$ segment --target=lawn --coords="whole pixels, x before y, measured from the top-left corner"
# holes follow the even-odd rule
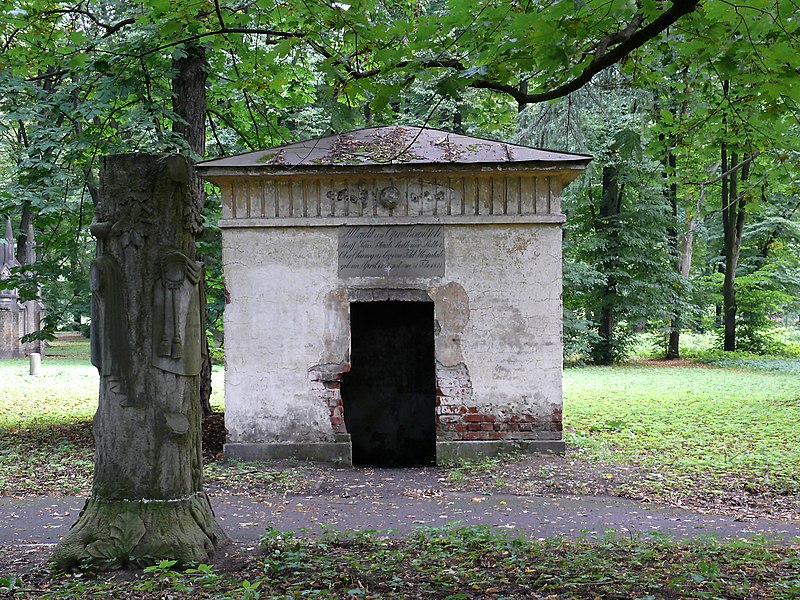
[[[88,493],[91,482],[94,455],[91,420],[97,407],[98,377],[96,368],[89,363],[89,341],[79,336],[70,336],[52,343],[42,361],[42,375],[30,376],[28,359],[0,360],[0,496],[36,494],[58,494],[75,495]],[[222,370],[216,367],[213,382],[212,405],[222,408]]]
[[[0,572],[0,593],[15,588],[20,597],[229,598],[286,597],[420,597],[443,598],[525,597],[679,597],[800,598],[800,566],[797,547],[773,546],[760,541],[678,543],[658,536],[611,537],[601,541],[555,539],[534,541],[507,537],[479,528],[424,530],[406,539],[389,539],[377,532],[348,537],[338,533],[316,541],[268,531],[260,553],[245,553],[232,562],[177,573],[168,561],[131,577],[73,578],[33,572],[20,579]],[[743,494],[771,507],[782,503],[796,518],[800,493],[800,387],[797,362],[750,362],[719,367],[638,365],[607,368],[567,368],[564,376],[566,459],[552,458],[551,472],[561,470],[562,481],[579,486],[587,464],[611,479],[614,466],[633,474],[610,492],[691,506],[691,499],[702,498],[704,510]],[[88,342],[75,337],[51,347],[40,377],[30,377],[26,360],[0,361],[0,495],[88,494],[92,470],[91,418],[96,408],[97,372],[87,361]],[[303,466],[288,470],[268,465],[225,465],[212,461],[206,466],[207,480],[217,485],[238,483],[245,494],[249,486],[263,484],[275,492],[303,490]],[[529,465],[521,458],[510,458],[449,467],[453,486],[513,479],[514,465]],[[222,371],[214,371],[214,404],[221,409]],[[516,485],[524,492],[527,483],[518,469]]]
[[[634,467],[646,475],[630,485],[632,494],[669,502],[676,494],[695,495],[700,482],[708,493],[722,495],[732,490],[783,498],[797,504],[800,488],[800,359],[776,361],[740,361],[725,368],[693,366],[634,366],[569,368],[564,373],[564,424],[569,456],[591,463]],[[25,360],[0,361],[0,495],[87,493],[91,477],[92,463],[91,417],[96,409],[97,372],[88,362],[88,340],[74,336],[53,345],[42,364],[43,375],[31,377]],[[218,366],[214,370],[212,405],[222,409],[223,373]],[[212,481],[220,475],[220,464],[207,465],[207,474]]]
[[[777,493],[800,493],[800,379],[796,373],[764,370],[744,370],[725,368],[623,366],[619,367],[567,369],[564,380],[566,438],[584,457],[600,462],[636,464],[652,472],[654,479],[682,476],[740,480],[755,489],[771,490]]]

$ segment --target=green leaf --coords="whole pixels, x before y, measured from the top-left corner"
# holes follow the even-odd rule
[[[128,557],[144,536],[146,532],[146,528],[140,517],[135,512],[126,512],[118,515],[110,525],[110,535],[121,554]]]

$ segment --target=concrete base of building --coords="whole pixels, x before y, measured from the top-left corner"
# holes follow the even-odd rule
[[[352,445],[348,439],[334,442],[300,443],[229,443],[224,446],[224,458],[245,461],[261,461],[275,459],[294,459],[352,465]],[[440,441],[436,443],[436,463],[440,465],[506,454],[565,454],[565,444],[564,440],[498,440],[496,441]]]
[[[445,464],[480,458],[497,456],[503,454],[565,454],[565,442],[561,440],[497,440],[495,441],[439,441],[436,445],[436,458],[437,464]]]
[[[307,460],[319,462],[330,462],[348,465],[352,465],[352,445],[348,440],[339,442],[293,443],[229,443],[224,445],[224,455],[226,460],[234,459],[244,461],[261,461],[273,459],[290,459]]]

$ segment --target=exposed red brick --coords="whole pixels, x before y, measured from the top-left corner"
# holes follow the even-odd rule
[[[477,431],[481,430],[481,424],[477,423],[470,423],[466,425],[466,429],[469,431]]]
[[[471,413],[477,413],[478,411],[477,407],[469,407],[468,412]]]
[[[486,415],[484,415],[484,421],[488,422],[493,423],[496,421],[496,416],[488,414]]]
[[[478,414],[474,414],[470,413],[471,414],[466,414],[464,417],[464,421],[471,423],[478,423],[483,421],[483,416]]]
[[[486,431],[493,431],[494,427],[492,423],[482,423],[481,426],[481,430]]]

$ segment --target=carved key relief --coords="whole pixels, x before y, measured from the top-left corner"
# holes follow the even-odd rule
[[[205,330],[203,322],[204,302],[202,286],[203,272],[203,264],[190,259],[176,249],[166,249],[162,256],[158,276],[153,288],[153,366],[168,372],[188,376],[199,375],[203,358],[204,344],[201,343]]]
[[[407,215],[436,214],[442,215],[460,212],[461,196],[456,190],[437,183],[420,181],[407,183],[374,182],[352,182],[341,187],[334,186],[326,191],[325,196],[331,203],[333,215],[365,215],[391,212],[395,214]]]

